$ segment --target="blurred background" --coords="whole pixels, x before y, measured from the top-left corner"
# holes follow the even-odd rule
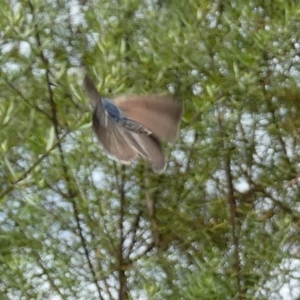
[[[300,164],[300,1],[274,0],[227,1],[215,0],[110,0],[25,0],[0,0],[0,209],[0,299],[14,299],[120,299],[148,300],[155,299],[300,299],[300,221],[299,191]],[[176,145],[164,145],[169,161],[165,174],[154,174],[146,162],[137,162],[130,166],[122,166],[107,158],[93,134],[91,127],[91,112],[88,99],[81,89],[83,63],[87,66],[101,94],[111,97],[122,94],[174,94],[184,106],[180,135]]]

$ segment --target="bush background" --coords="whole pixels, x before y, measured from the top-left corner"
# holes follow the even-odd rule
[[[0,299],[266,299],[299,299],[300,267],[299,151],[300,99],[299,86],[300,64],[300,5],[298,1],[274,0],[229,1],[129,0],[45,0],[0,0],[0,67],[0,155]],[[81,90],[82,71],[79,67],[84,62],[104,95],[164,93],[172,92],[185,106],[179,141],[165,148],[170,161],[164,175],[153,174],[146,163],[139,162],[125,168],[108,159],[96,142],[90,127],[91,114],[88,100]]]

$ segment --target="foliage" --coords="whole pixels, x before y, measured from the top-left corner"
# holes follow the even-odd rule
[[[0,172],[0,299],[296,299],[300,298],[298,269],[299,263],[299,144],[300,3],[290,0],[215,1],[137,0],[112,1],[96,0],[39,0],[15,1],[0,0],[1,7],[0,140],[1,165]],[[124,167],[107,158],[93,136],[90,124],[91,112],[86,96],[81,90],[83,63],[97,80],[99,90],[103,95],[165,93],[173,93],[185,106],[179,142],[165,147],[169,161],[165,174],[153,174],[146,162],[140,162]]]

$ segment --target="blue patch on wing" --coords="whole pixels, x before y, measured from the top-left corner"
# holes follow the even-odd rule
[[[122,117],[120,112],[118,108],[111,102],[107,99],[103,98],[102,101],[104,108],[108,113],[112,119],[113,118],[115,121],[119,121]]]

